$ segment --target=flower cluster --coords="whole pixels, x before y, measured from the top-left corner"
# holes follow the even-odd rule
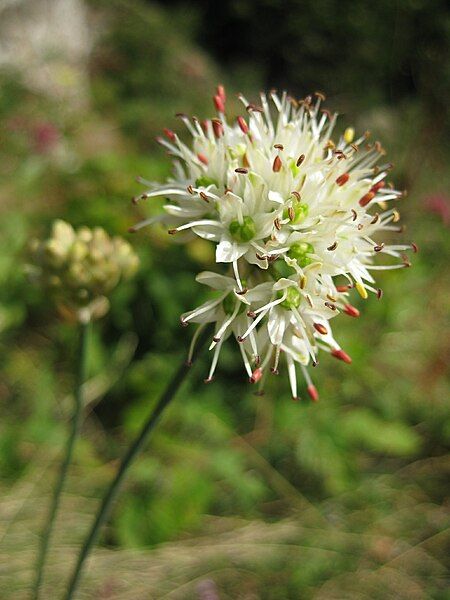
[[[318,394],[306,369],[309,363],[316,365],[319,348],[350,364],[351,359],[334,338],[330,326],[331,319],[342,312],[352,317],[359,317],[359,311],[348,302],[353,287],[364,300],[370,291],[380,297],[382,292],[374,286],[373,271],[409,266],[409,262],[402,252],[408,249],[417,250],[415,245],[385,244],[374,239],[379,233],[399,231],[399,212],[390,204],[402,196],[387,180],[392,164],[376,165],[385,152],[379,142],[369,143],[367,133],[355,139],[354,129],[348,128],[337,140],[332,138],[336,115],[320,108],[324,98],[319,92],[300,101],[284,93],[261,94],[259,104],[252,104],[240,95],[246,114],[230,121],[227,116],[225,91],[220,85],[213,99],[218,116],[205,121],[180,115],[193,139],[188,146],[172,130],[164,129],[165,137],[157,140],[166,148],[174,163],[174,176],[163,186],[141,180],[149,189],[134,201],[163,196],[167,201],[164,215],[137,223],[134,231],[158,220],[168,225],[170,234],[178,234],[183,240],[197,235],[216,244],[216,262],[230,265],[228,275],[209,272],[199,273],[197,281],[217,291],[214,298],[180,317],[183,324],[200,323],[198,331],[209,323],[214,323],[214,335],[210,347],[214,352],[207,382],[212,380],[223,342],[231,335],[237,340],[250,382],[262,381],[267,372],[278,373],[280,358],[285,357],[293,397],[298,398],[297,371],[301,368],[311,399],[317,400]],[[375,265],[373,259],[378,253],[401,259],[395,264]]]
[[[58,306],[64,313],[74,315],[81,323],[102,317],[108,310],[109,304],[107,297],[121,280],[131,277],[136,271],[139,263],[138,258],[128,243],[119,237],[110,237],[100,226],[93,229],[82,227],[75,231],[71,225],[61,220],[55,220],[49,239],[42,241],[34,239],[31,243],[31,249],[33,264],[29,266],[30,275],[54,296]]]

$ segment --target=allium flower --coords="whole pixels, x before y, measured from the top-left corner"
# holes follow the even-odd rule
[[[75,231],[71,225],[62,220],[56,220],[53,225],[51,236],[46,241],[32,240],[31,245],[33,264],[29,266],[30,275],[53,295],[59,308],[66,314],[71,314],[82,323],[101,317],[108,311],[109,303],[107,297],[121,279],[127,279],[136,272],[139,262],[138,258],[128,243],[119,237],[110,237],[100,226],[93,229],[82,227]]]
[[[299,101],[283,93],[261,94],[259,106],[239,96],[247,114],[232,120],[226,114],[226,99],[223,87],[219,85],[214,100],[217,117],[204,121],[180,115],[192,137],[191,144],[185,144],[172,130],[164,129],[165,138],[158,139],[173,159],[174,176],[164,185],[145,183],[150,188],[134,201],[163,196],[168,199],[164,215],[136,224],[135,231],[159,219],[168,226],[170,234],[184,233],[183,239],[198,236],[216,243],[216,262],[230,264],[230,277],[203,272],[197,279],[220,291],[220,296],[182,317],[183,322],[215,323],[213,362],[208,381],[212,379],[223,340],[232,333],[240,345],[245,367],[251,381],[262,380],[267,371],[277,372],[281,354],[286,357],[292,396],[297,397],[296,363],[301,367],[310,397],[315,401],[318,395],[305,369],[309,362],[316,364],[319,348],[348,363],[352,361],[333,338],[330,319],[341,312],[356,318],[360,312],[349,303],[349,293],[354,288],[364,300],[370,291],[380,297],[382,291],[375,287],[373,271],[410,266],[402,252],[408,249],[418,250],[414,244],[388,244],[374,240],[379,233],[402,231],[398,226],[399,212],[390,204],[402,196],[387,180],[392,164],[376,165],[385,153],[380,143],[368,144],[368,132],[356,138],[351,127],[339,138],[332,138],[336,117],[320,107],[324,97],[319,93]],[[378,265],[373,262],[378,253],[401,259],[396,264]]]

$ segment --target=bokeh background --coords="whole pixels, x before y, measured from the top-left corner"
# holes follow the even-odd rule
[[[327,106],[342,113],[341,127],[352,124],[382,140],[395,167],[393,176],[398,188],[410,190],[399,206],[406,229],[403,237],[419,244],[411,269],[379,274],[385,297],[358,302],[362,319],[338,318],[334,329],[354,361],[350,367],[324,356],[315,377],[322,398],[317,405],[291,402],[284,376],[274,378],[260,398],[246,382],[233,344],[225,347],[215,383],[204,386],[208,357],[201,359],[145,451],[137,461],[91,560],[79,593],[79,599],[316,599],[447,599],[449,530],[448,490],[449,388],[446,378],[450,352],[448,335],[450,214],[450,10],[445,0],[221,0],[190,1],[98,0],[0,0],[0,599],[27,599],[39,532],[44,520],[70,414],[76,330],[60,318],[43,293],[31,287],[23,271],[30,238],[47,234],[53,218],[63,218],[75,225],[102,225],[111,233],[125,235],[131,224],[159,209],[158,203],[133,207],[129,198],[142,190],[134,178],[163,179],[171,164],[154,140],[164,126],[181,131],[175,112],[211,116],[214,85],[225,83],[230,99],[240,90],[254,99],[261,88],[281,87],[300,97],[319,89],[328,94]],[[58,598],[86,529],[123,452],[186,351],[192,330],[179,328],[179,314],[202,302],[204,291],[194,281],[194,274],[211,266],[212,248],[201,239],[179,248],[163,230],[156,228],[129,237],[142,261],[138,278],[116,289],[110,314],[96,326],[89,348],[86,416],[61,511],[45,581],[45,598]]]

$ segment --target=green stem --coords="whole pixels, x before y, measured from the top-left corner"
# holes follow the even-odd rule
[[[36,577],[32,596],[33,600],[38,600],[47,556],[51,537],[63,490],[69,467],[72,461],[73,452],[80,425],[83,408],[83,393],[82,388],[86,373],[86,363],[88,331],[89,325],[83,322],[80,326],[80,335],[77,359],[76,376],[74,398],[75,403],[70,432],[67,441],[64,458],[60,468],[59,475],[54,489],[46,525],[42,533],[36,566]]]
[[[183,361],[159,400],[154,410],[150,415],[132,444],[124,456],[114,479],[105,494],[94,522],[80,551],[64,600],[71,600],[78,586],[84,564],[92,548],[96,542],[101,528],[110,513],[114,501],[128,469],[148,439],[149,435],[158,422],[164,410],[175,396],[190,369],[190,365]],[[210,334],[208,326],[201,334],[197,343],[197,352],[203,347]]]

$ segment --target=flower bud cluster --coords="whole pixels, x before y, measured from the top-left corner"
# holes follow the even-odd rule
[[[392,164],[378,164],[385,153],[379,142],[369,143],[369,132],[355,138],[354,128],[347,128],[341,136],[333,136],[337,116],[321,108],[324,98],[321,92],[300,101],[283,93],[261,94],[259,104],[250,103],[240,95],[246,114],[229,119],[224,88],[219,86],[213,100],[218,116],[204,121],[180,115],[193,140],[188,145],[167,128],[158,142],[166,148],[174,164],[173,177],[163,186],[141,180],[149,188],[134,202],[159,197],[166,198],[165,214],[136,224],[133,232],[156,221],[164,222],[172,235],[179,234],[183,240],[198,236],[215,243],[217,264],[228,265],[228,273],[202,272],[196,279],[214,290],[210,301],[182,316],[182,323],[215,324],[210,348],[214,352],[207,382],[212,379],[224,340],[231,335],[237,340],[250,381],[262,384],[267,373],[278,373],[280,358],[285,357],[293,398],[297,397],[297,371],[302,370],[310,397],[317,401],[318,394],[305,367],[317,362],[320,349],[347,363],[352,360],[333,337],[329,321],[340,313],[356,318],[360,312],[348,302],[353,289],[365,300],[370,292],[381,298],[381,291],[375,286],[374,273],[379,270],[401,268],[410,265],[403,253],[407,249],[418,250],[414,244],[399,244],[376,241],[375,236],[398,232],[399,212],[391,205],[403,196],[388,180]],[[379,266],[374,259],[382,254],[399,262]]]
[[[86,322],[101,317],[108,311],[109,305],[108,296],[121,280],[131,278],[138,268],[139,261],[131,246],[120,237],[110,237],[102,227],[91,228],[83,227],[76,230],[68,223],[58,219],[53,224],[51,235],[47,240],[33,240],[31,244],[32,264],[29,269],[34,279],[52,294],[62,312],[73,314],[78,320]]]

